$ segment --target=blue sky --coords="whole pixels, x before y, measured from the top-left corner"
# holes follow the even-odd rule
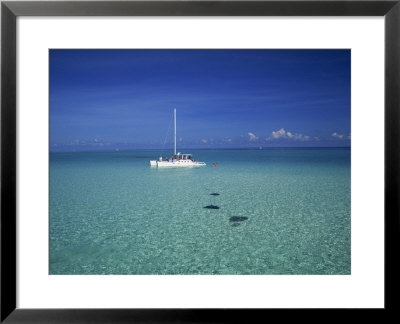
[[[350,146],[351,50],[50,50],[50,150],[64,150],[158,148],[162,147],[172,118],[173,108],[177,109],[178,148],[212,148],[293,147]],[[173,124],[171,126],[165,147],[173,147]]]

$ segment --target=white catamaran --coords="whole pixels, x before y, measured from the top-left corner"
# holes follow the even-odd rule
[[[150,166],[153,167],[191,167],[204,166],[207,164],[203,162],[194,161],[192,154],[187,154],[179,153],[181,152],[176,153],[176,109],[174,109],[174,153],[175,154],[170,157],[163,160],[161,156],[158,161],[156,160],[151,160],[150,162]]]

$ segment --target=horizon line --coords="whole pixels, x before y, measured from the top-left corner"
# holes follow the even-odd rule
[[[245,148],[247,147],[226,148],[222,147],[218,148],[183,148],[183,150],[269,150],[274,149],[272,150],[281,149],[351,149],[351,146],[287,146],[283,147],[262,147],[261,149],[258,147],[251,147]],[[50,153],[61,153],[84,152],[119,152],[140,150],[157,151],[159,150],[168,151],[168,150],[160,148],[139,148],[121,149],[117,148],[97,149],[88,149],[86,148],[81,150],[49,150]]]

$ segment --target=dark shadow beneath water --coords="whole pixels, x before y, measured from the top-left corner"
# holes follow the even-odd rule
[[[202,208],[211,209],[220,209],[220,207],[218,206],[213,205],[209,205]]]
[[[244,221],[248,219],[248,217],[237,216],[233,216],[231,217],[230,217],[229,221],[232,222],[240,222]]]
[[[217,193],[212,193],[209,195],[215,196],[219,196],[221,194]]]

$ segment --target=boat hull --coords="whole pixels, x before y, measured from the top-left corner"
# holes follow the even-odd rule
[[[150,161],[150,165],[153,167],[168,168],[173,168],[180,167],[178,168],[185,167],[197,167],[206,166],[206,163],[202,162],[185,161],[183,160],[177,161],[171,162],[173,161],[157,161],[153,160],[155,161]]]

